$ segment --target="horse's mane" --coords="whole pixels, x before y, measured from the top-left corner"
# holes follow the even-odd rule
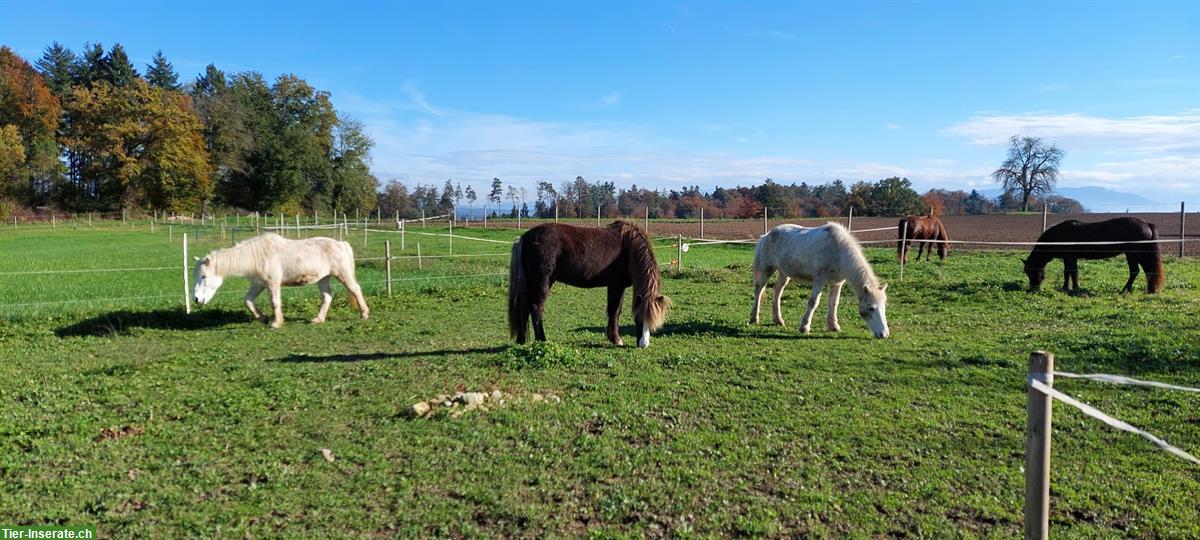
[[[869,285],[873,288],[878,288],[880,284],[870,265],[863,254],[860,244],[844,226],[835,222],[828,222],[826,225],[831,241],[838,249],[839,265],[850,275],[846,276],[857,286]]]
[[[636,225],[625,221],[615,221],[608,227],[619,235],[628,255],[636,305],[643,310],[643,317],[652,331],[661,326],[671,302],[663,296],[660,300],[659,290],[661,281],[660,271],[650,242],[642,229]]]

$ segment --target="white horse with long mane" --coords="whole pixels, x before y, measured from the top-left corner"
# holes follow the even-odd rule
[[[368,318],[369,310],[355,277],[354,251],[349,243],[321,237],[294,240],[285,238],[273,233],[267,233],[241,242],[230,248],[215,250],[196,262],[194,298],[202,306],[213,298],[225,277],[236,276],[248,278],[251,285],[245,296],[245,304],[256,319],[263,319],[255,304],[255,299],[265,289],[269,289],[273,311],[272,328],[282,327],[281,287],[317,284],[322,296],[322,303],[313,323],[324,322],[332,299],[330,276],[339,279],[348,290],[350,304],[360,311],[362,320]]]
[[[864,319],[876,338],[886,338],[890,334],[886,319],[886,284],[880,283],[864,256],[858,243],[842,225],[830,222],[823,226],[810,228],[786,223],[775,227],[757,242],[754,261],[754,298],[750,315],[751,324],[758,323],[762,293],[773,273],[779,270],[780,276],[774,286],[773,316],[776,324],[784,324],[781,312],[781,296],[791,278],[811,280],[813,287],[800,327],[801,332],[810,333],[811,320],[826,283],[830,287],[827,326],[830,331],[840,331],[837,314],[842,286],[848,280],[858,299],[860,317]]]

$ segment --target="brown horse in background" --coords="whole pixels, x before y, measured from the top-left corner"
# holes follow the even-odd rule
[[[909,247],[914,240],[919,241],[917,261],[919,261],[923,250],[928,261],[933,250],[933,244],[936,242],[939,260],[945,260],[948,249],[949,236],[942,222],[937,218],[930,215],[925,216],[911,216],[901,219],[898,224],[897,234],[900,241],[898,245],[898,259],[903,262],[907,262]]]
[[[551,286],[557,281],[581,288],[608,287],[608,339],[618,347],[623,344],[619,334],[618,320],[625,289],[634,288],[632,305],[639,347],[648,347],[651,332],[661,327],[671,300],[659,294],[660,272],[648,238],[640,228],[628,222],[617,221],[604,228],[579,227],[565,224],[541,224],[524,233],[511,249],[508,318],[510,333],[518,343],[526,342],[531,317],[536,340],[546,341],[543,326],[543,311]]]
[[[1156,243],[1131,243],[1158,239],[1155,225],[1133,217],[1121,217],[1100,222],[1086,223],[1071,219],[1055,225],[1039,235],[1038,243],[1024,262],[1024,270],[1029,279],[1029,291],[1037,291],[1044,279],[1045,267],[1050,260],[1060,257],[1064,262],[1064,291],[1079,290],[1077,260],[1082,259],[1106,259],[1125,253],[1130,275],[1121,293],[1131,293],[1133,284],[1139,273],[1138,266],[1146,272],[1147,293],[1154,293],[1162,287],[1165,281],[1160,246]],[[1072,245],[1041,244],[1061,242],[1113,242],[1108,244]]]

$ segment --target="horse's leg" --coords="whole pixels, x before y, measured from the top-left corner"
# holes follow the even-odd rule
[[[828,301],[827,330],[836,332],[840,331],[840,327],[837,314],[840,300],[840,294],[845,281],[843,280],[831,284],[829,294]]]
[[[760,271],[757,268],[754,273],[754,293],[750,316],[750,324],[757,324],[759,321],[759,313],[762,293],[767,284],[774,269],[768,267]]]
[[[811,331],[811,322],[812,316],[819,302],[825,283],[825,278],[813,277],[813,289],[808,302],[807,307],[802,319],[800,328],[801,332],[806,334]]]
[[[325,321],[332,298],[330,283],[331,276],[327,276],[319,280],[317,284],[320,290],[322,302],[318,312],[315,318],[310,321],[313,323],[321,323]]]
[[[271,328],[278,328],[282,327],[284,320],[282,311],[281,286],[280,282],[269,282],[267,285],[271,297],[271,301],[273,312],[273,320],[271,324]]]
[[[264,283],[252,282],[249,289],[244,297],[246,307],[249,309],[256,321],[262,320],[263,315],[258,309],[255,303],[256,299],[265,287]]]
[[[1078,268],[1077,259],[1069,257],[1064,257],[1064,282],[1063,289],[1066,291],[1078,290]],[[1075,284],[1072,290],[1071,283]]]
[[[617,346],[623,346],[619,331],[619,317],[624,293],[626,287],[618,285],[610,285],[608,288],[608,300],[607,304],[608,320],[608,338],[610,342]]]
[[[932,254],[934,250],[934,245],[930,242],[922,242],[923,246],[925,249],[925,253],[926,261],[929,262]]]
[[[775,324],[780,325],[785,324],[782,314],[781,300],[785,288],[790,282],[790,278],[781,272],[774,286],[773,293],[773,320]]]
[[[530,296],[531,316],[535,339],[539,341],[546,341],[546,338],[543,326],[543,316],[545,304],[549,294],[551,286],[551,281],[548,274],[543,276],[540,283],[530,288]]]
[[[1132,287],[1139,274],[1138,264],[1134,257],[1134,253],[1126,253],[1128,268],[1129,266],[1129,276],[1127,282],[1121,292],[1122,293],[1128,293],[1132,294]]]

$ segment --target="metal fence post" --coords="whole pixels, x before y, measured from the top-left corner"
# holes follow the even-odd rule
[[[390,240],[385,240],[385,252],[387,288],[387,293],[389,297],[392,296],[392,260]]]
[[[189,289],[188,268],[188,247],[187,234],[183,233],[182,266],[183,291],[185,302],[185,313],[190,314],[191,312],[191,306],[190,302],[191,298]]]

